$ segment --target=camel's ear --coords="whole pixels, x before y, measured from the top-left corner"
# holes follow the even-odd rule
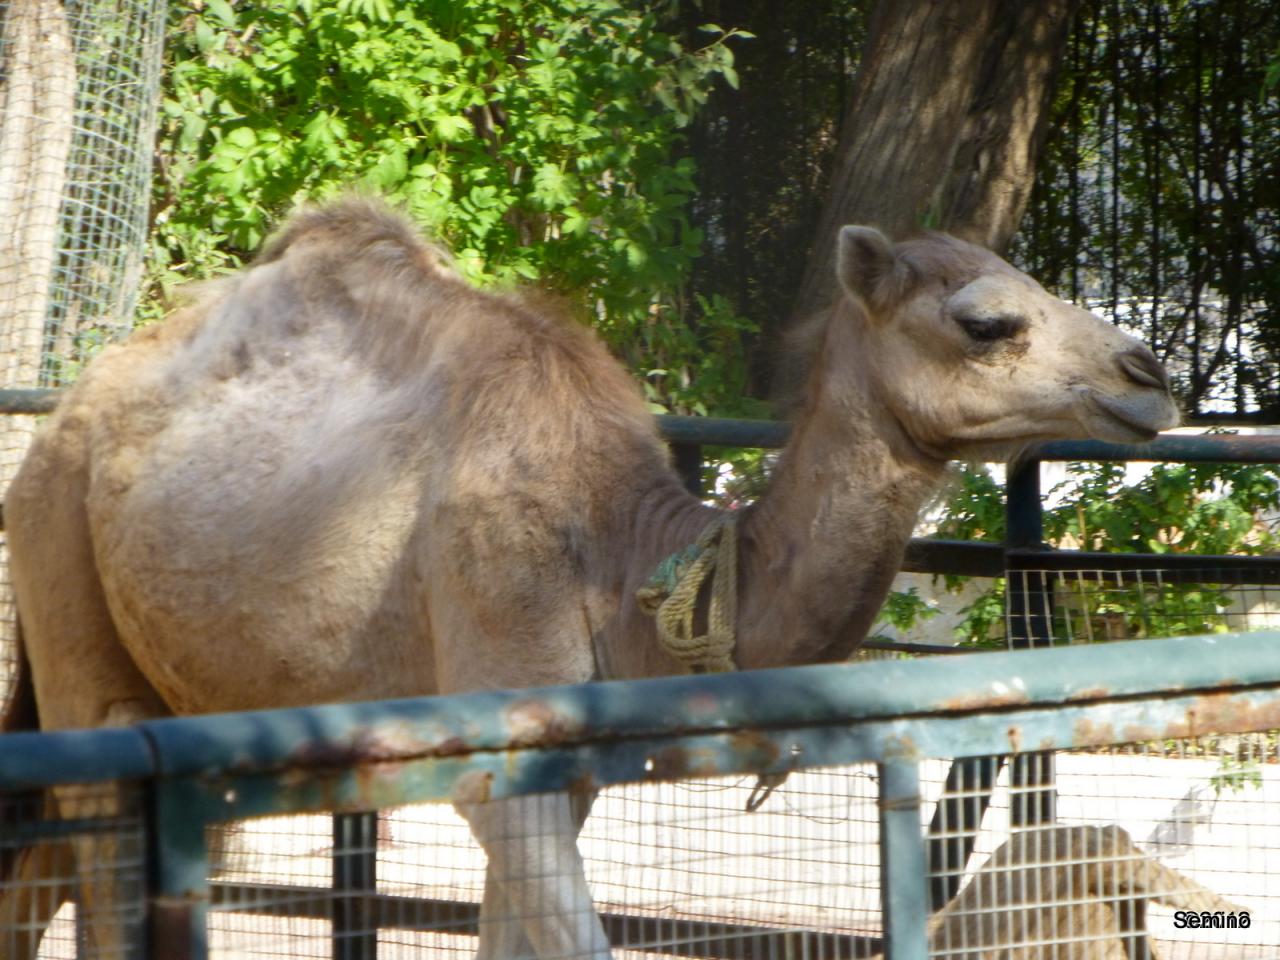
[[[906,265],[897,256],[890,240],[875,227],[848,225],[841,228],[838,237],[836,272],[841,285],[847,293],[870,307],[884,307],[904,293],[909,272]]]

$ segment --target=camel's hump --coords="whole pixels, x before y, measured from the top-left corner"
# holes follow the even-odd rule
[[[292,248],[304,244],[335,244],[346,258],[372,256],[384,260],[398,260],[405,266],[422,268],[434,273],[442,271],[453,273],[449,256],[443,248],[428,241],[417,226],[407,217],[380,199],[353,194],[319,205],[305,207],[290,217],[265,243],[255,262],[262,265],[280,259]]]

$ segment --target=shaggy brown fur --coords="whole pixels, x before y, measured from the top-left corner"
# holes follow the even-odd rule
[[[50,419],[10,489],[7,508],[13,575],[42,722],[47,729],[132,722],[144,717],[674,673],[632,597],[660,559],[691,542],[715,513],[682,490],[639,392],[592,333],[521,299],[471,290],[402,218],[369,201],[348,200],[295,217],[247,272],[206,288],[186,311],[96,358]],[[940,481],[946,458],[1001,454],[1035,438],[1145,439],[1177,418],[1155,358],[1118,330],[1054,298],[992,254],[939,236],[897,247],[870,228],[845,228],[838,268],[847,299],[826,324],[806,406],[768,494],[741,517],[737,666],[751,668],[845,657],[868,630],[898,565],[920,505]],[[586,808],[562,798],[546,816],[558,833],[512,842],[529,810],[520,801],[462,806],[492,861],[530,879],[489,887],[485,915],[574,918],[488,926],[481,952],[607,953],[572,839]],[[1011,313],[1025,321],[1015,337],[977,341],[964,325]],[[558,881],[537,864],[565,867]]]

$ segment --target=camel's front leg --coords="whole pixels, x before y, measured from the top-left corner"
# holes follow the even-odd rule
[[[522,957],[607,960],[612,954],[586,882],[584,865],[576,840],[595,795],[556,793],[457,805],[488,857],[484,902],[481,909],[478,960],[511,960]]]

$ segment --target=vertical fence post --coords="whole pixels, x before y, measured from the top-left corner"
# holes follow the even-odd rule
[[[1035,568],[1035,562],[1009,556],[1006,561],[1007,580],[1008,638],[1010,646],[1015,649],[1052,646],[1052,603],[1053,577]],[[1053,822],[1056,818],[1056,791],[1055,758],[1052,752],[1018,754],[1010,760],[1010,805],[1011,825],[1015,828]],[[1029,459],[1010,472],[1006,483],[1007,511],[1006,546],[1008,550],[1035,550],[1043,548],[1043,528],[1039,460]]]
[[[148,831],[148,884],[150,888],[150,942],[145,955],[168,960],[208,960],[207,928],[210,899],[209,866],[205,834],[205,821],[199,813],[203,806],[203,797],[185,780],[155,779],[150,784]]]
[[[878,764],[879,795],[880,862],[883,934],[886,960],[925,960],[928,952],[926,930],[928,916],[925,881],[925,855],[920,816],[920,790],[918,765],[915,761],[895,760]]]
[[[333,815],[332,887],[334,892],[332,930],[334,960],[377,960],[377,934],[372,907],[376,889],[377,843],[377,812],[360,812]]]
[[[929,908],[931,912],[941,909],[958,891],[966,864],[974,848],[983,817],[990,804],[1003,761],[1002,757],[969,757],[953,760],[929,829],[928,853],[929,857],[930,892]]]
[[[960,758],[952,764],[929,830],[930,909],[939,910],[957,893],[965,865],[970,855],[1005,758],[999,757]],[[1026,569],[1026,563],[1006,556],[1006,577],[1009,646],[1018,649],[1052,645],[1052,578],[1039,571]],[[1054,754],[1047,752],[1018,755],[1010,761],[1011,820],[1014,827],[1054,821],[1056,814]],[[1006,481],[1006,550],[1040,549],[1044,546],[1039,460],[1026,460],[1010,472]]]
[[[702,497],[702,448],[700,444],[674,443],[671,447],[673,454],[674,467],[683,481],[686,488],[696,496]]]

